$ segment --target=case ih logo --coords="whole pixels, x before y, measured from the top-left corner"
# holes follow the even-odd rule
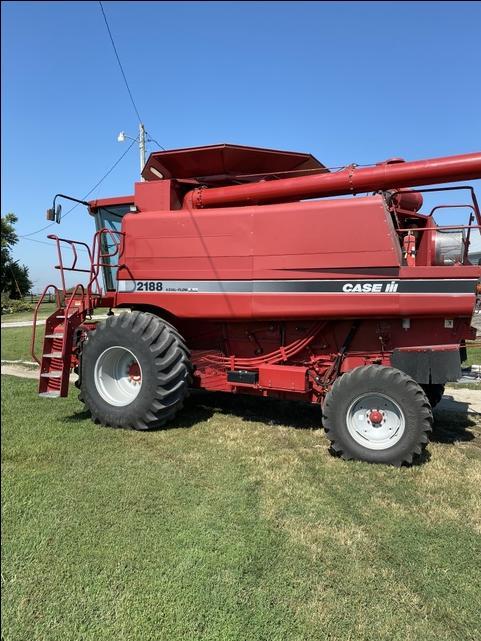
[[[384,292],[393,293],[397,291],[398,287],[398,282],[394,281],[386,283],[382,282],[370,283],[369,282],[363,283],[347,283],[343,286],[342,291],[348,293],[379,293]]]

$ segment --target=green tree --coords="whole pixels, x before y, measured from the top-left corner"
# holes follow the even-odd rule
[[[0,270],[2,293],[6,293],[11,299],[18,299],[28,294],[32,287],[32,283],[29,277],[29,271],[27,266],[21,265],[12,258],[12,250],[14,246],[18,241],[18,237],[15,231],[15,225],[19,219],[13,213],[9,213],[1,219],[1,261]]]

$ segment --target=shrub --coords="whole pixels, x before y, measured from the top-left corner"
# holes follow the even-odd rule
[[[14,314],[14,313],[23,312],[33,311],[34,305],[30,303],[23,300],[14,300],[9,298],[8,294],[2,293],[1,296],[1,315]]]

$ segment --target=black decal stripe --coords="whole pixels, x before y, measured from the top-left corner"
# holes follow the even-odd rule
[[[151,283],[162,283],[162,293],[236,293],[260,294],[267,293],[290,294],[324,294],[341,293],[345,295],[384,294],[451,294],[455,295],[466,294],[474,294],[477,279],[398,279],[386,280],[382,279],[364,280],[313,280],[306,280],[208,281],[183,281],[165,280],[147,281]],[[146,281],[118,281],[118,292],[130,292],[135,290],[137,283]],[[369,292],[370,286],[381,286],[381,291]],[[161,293],[155,286],[147,292]],[[395,292],[390,290],[394,284]]]

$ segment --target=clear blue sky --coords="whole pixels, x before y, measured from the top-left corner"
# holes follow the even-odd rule
[[[412,159],[474,151],[481,149],[481,3],[473,2],[107,2],[103,3],[135,99],[147,129],[166,149],[225,142],[311,152],[327,165],[374,162],[394,155]],[[127,148],[115,140],[120,129],[135,137],[137,120],[122,80],[97,2],[2,2],[2,214],[13,211],[19,216],[18,233],[27,234],[45,224],[44,213],[56,191],[82,197]],[[17,245],[15,256],[30,266],[36,289],[52,279],[53,248],[26,240]],[[138,157],[135,147],[91,198],[131,193],[138,174]],[[42,241],[50,231],[69,237],[90,239],[94,222],[80,206],[59,226],[33,237]]]

